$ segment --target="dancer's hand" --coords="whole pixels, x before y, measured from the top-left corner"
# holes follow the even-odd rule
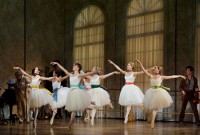
[[[185,80],[186,78],[186,77],[181,75],[180,77]]]
[[[20,69],[20,67],[13,67],[13,69]]]
[[[137,59],[134,60],[140,64],[142,63]]]
[[[111,64],[112,64],[114,63],[110,60],[107,61]]]
[[[186,94],[185,91],[182,91],[183,96],[187,95]]]
[[[59,63],[57,62],[52,62],[49,64],[56,65]]]
[[[121,73],[117,71],[113,72],[116,74],[120,74]]]

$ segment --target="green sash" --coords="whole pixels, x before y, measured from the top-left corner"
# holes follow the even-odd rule
[[[161,88],[162,88],[168,91],[170,91],[170,88],[166,87],[162,85],[160,86],[154,86],[156,85],[150,87],[154,89]]]

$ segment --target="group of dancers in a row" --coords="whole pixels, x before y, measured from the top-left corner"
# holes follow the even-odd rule
[[[34,127],[36,127],[36,121],[38,113],[38,109],[42,106],[48,104],[51,106],[53,113],[50,123],[52,125],[56,113],[58,108],[64,107],[67,111],[71,112],[71,117],[68,126],[69,130],[73,123],[75,117],[76,111],[86,111],[89,117],[91,125],[94,125],[94,120],[97,109],[107,105],[113,108],[110,98],[109,93],[103,88],[100,85],[100,81],[115,74],[123,74],[125,77],[125,85],[122,87],[119,98],[119,104],[126,107],[126,111],[124,123],[127,123],[129,114],[132,106],[140,106],[141,108],[152,112],[151,123],[151,128],[154,128],[154,123],[157,111],[162,108],[169,107],[173,102],[171,97],[165,89],[168,89],[162,85],[162,81],[165,79],[179,78],[180,77],[185,79],[185,77],[181,75],[177,75],[167,76],[160,75],[161,68],[157,66],[151,68],[146,70],[140,61],[136,60],[140,65],[143,71],[138,72],[134,72],[134,63],[130,61],[127,65],[127,69],[123,70],[110,60],[107,61],[112,65],[118,70],[104,75],[100,74],[101,69],[95,66],[90,72],[83,72],[81,64],[77,63],[73,64],[73,71],[72,73],[67,70],[57,62],[51,62],[52,65],[57,65],[66,75],[65,77],[61,77],[60,71],[55,70],[53,73],[53,77],[44,77],[40,76],[40,71],[37,66],[32,72],[32,76],[19,67],[14,67],[14,69],[20,70],[23,74],[32,80],[30,87],[32,88],[30,96],[30,106],[33,110],[35,115],[34,120]],[[146,74],[150,79],[151,85],[144,95],[139,87],[134,84],[137,75],[141,74]],[[52,82],[53,90],[53,96],[43,89],[39,88],[39,86],[42,80],[47,80]],[[61,82],[69,76],[70,84],[70,88],[66,87],[61,87]],[[85,87],[82,87],[81,82],[83,80]],[[154,74],[149,73],[150,70],[153,70]],[[91,116],[88,109],[92,109]]]

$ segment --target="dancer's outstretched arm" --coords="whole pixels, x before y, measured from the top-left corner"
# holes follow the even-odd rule
[[[40,77],[39,80],[53,81],[52,80],[56,78],[54,77]]]
[[[126,71],[122,70],[120,67],[110,60],[107,61],[114,66],[117,70],[123,74],[126,74]]]
[[[23,74],[28,77],[32,79],[33,77],[33,76],[29,74],[19,67],[13,67],[13,69],[16,69],[21,71],[22,73]]]
[[[116,71],[109,73],[105,75],[100,76],[99,79],[104,79],[115,74],[120,74],[120,72]]]
[[[65,77],[60,77],[59,80],[61,82],[69,77],[70,76],[63,76]]]
[[[162,79],[168,79],[181,78],[186,79],[186,77],[181,75],[173,75],[169,76],[161,76]]]
[[[133,72],[135,76],[136,75],[144,74],[144,71],[140,71],[138,72]],[[146,70],[147,72],[153,70],[155,68],[151,68]]]
[[[140,61],[136,59],[135,61],[137,61],[140,65],[143,71],[147,76],[152,77],[152,74],[148,73],[147,70],[146,71],[143,65]]]
[[[89,76],[96,73],[97,72],[86,72],[88,73],[80,72],[82,73],[78,76],[81,77],[85,77],[89,79],[93,78],[91,77],[93,76]]]
[[[56,65],[64,72],[66,72],[64,73],[68,76],[70,76],[73,75],[69,72],[62,66],[57,62],[52,62],[49,64]]]

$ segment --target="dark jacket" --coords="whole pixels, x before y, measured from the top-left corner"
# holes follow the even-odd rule
[[[186,82],[187,78],[186,79],[182,79],[179,86],[180,91],[184,91],[187,92],[188,90],[187,91],[187,86]],[[196,77],[192,76],[194,80],[194,86],[192,91],[195,92],[195,89],[198,88],[198,81]]]

